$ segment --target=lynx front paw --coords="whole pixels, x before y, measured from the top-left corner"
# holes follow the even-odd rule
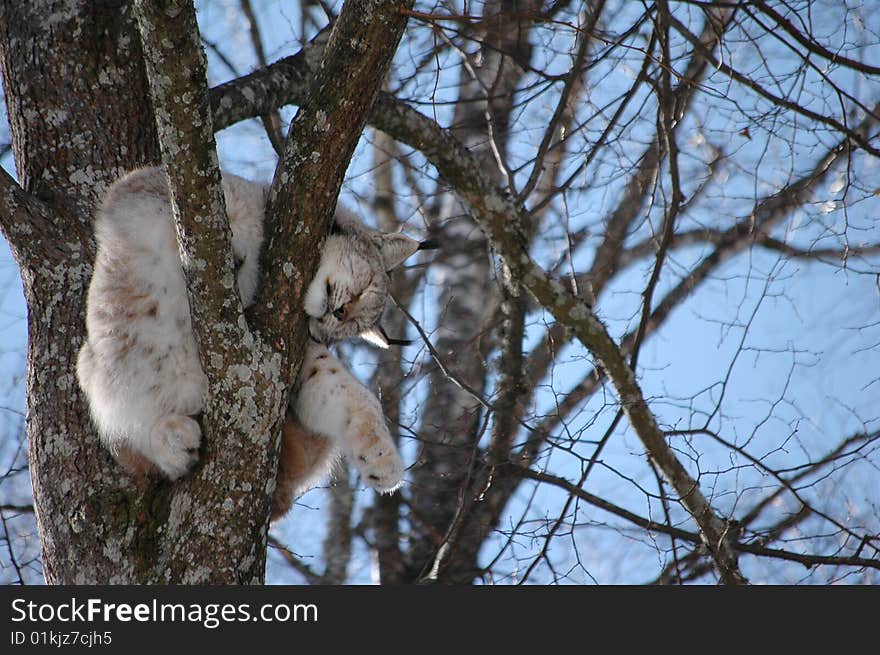
[[[198,423],[190,417],[179,415],[170,415],[161,419],[154,428],[151,435],[151,444],[153,451],[153,459],[156,464],[168,478],[175,480],[189,473],[198,460],[198,451],[201,439],[201,429]]]
[[[383,430],[378,430],[367,428],[359,433],[351,455],[352,462],[359,472],[366,484],[381,493],[390,493],[399,487],[403,480],[404,470],[404,464],[395,446],[385,431],[383,426]]]

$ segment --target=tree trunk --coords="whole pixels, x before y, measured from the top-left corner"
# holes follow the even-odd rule
[[[158,519],[156,491],[141,495],[98,443],[75,377],[75,361],[84,336],[84,306],[94,248],[89,226],[92,208],[105,187],[124,170],[157,161],[158,153],[139,46],[130,12],[123,2],[99,10],[84,3],[58,4],[44,0],[26,3],[4,0],[0,20],[0,60],[18,175],[22,187],[47,205],[47,221],[22,221],[19,229],[3,226],[21,270],[28,310],[27,425],[30,469],[46,579],[50,583],[89,583],[133,580],[155,555],[155,541],[149,538],[150,528]]]
[[[414,473],[412,511],[417,518],[409,556],[410,575],[416,580],[423,578],[446,583],[471,582],[477,573],[477,553],[489,526],[471,510],[474,500],[480,493],[482,462],[474,460],[487,420],[481,403],[438,368],[431,374],[432,393],[425,406],[420,433],[424,439],[423,454]],[[486,358],[491,349],[492,331],[504,295],[504,306],[519,318],[509,322],[508,333],[521,333],[523,316],[508,292],[500,292],[498,280],[493,280],[488,238],[472,218],[472,210],[453,192],[442,195],[439,216],[442,232],[443,251],[434,263],[435,272],[446,281],[437,302],[447,316],[438,330],[437,349],[449,362],[455,362],[455,371],[471,389],[482,396],[487,373]],[[464,70],[452,133],[476,157],[493,182],[504,188],[507,182],[506,165],[508,131],[516,88],[523,72],[520,63],[529,61],[530,21],[519,18],[535,7],[534,0],[501,0],[486,3],[483,14],[486,33],[475,35],[481,49],[471,55]],[[511,336],[518,354],[521,349],[521,334],[518,341]],[[522,357],[507,358],[506,363],[519,362]],[[514,398],[505,407],[510,416]],[[496,449],[507,452],[509,444]]]

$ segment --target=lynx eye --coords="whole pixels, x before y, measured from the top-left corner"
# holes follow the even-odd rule
[[[333,311],[333,316],[341,321],[345,320],[347,313],[346,306],[342,305]]]

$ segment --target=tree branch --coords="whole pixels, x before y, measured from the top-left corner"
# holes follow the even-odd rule
[[[799,30],[786,18],[762,0],[755,0],[752,4],[756,5],[759,10],[769,16],[786,32],[811,53],[815,53],[833,63],[850,68],[869,75],[880,75],[880,68],[849,58],[839,52],[834,52],[829,50],[816,41],[806,36]]]
[[[177,226],[182,265],[186,277],[194,329],[209,386],[228,374],[228,350],[252,340],[245,324],[240,319],[243,310],[236,292],[230,230],[225,209],[211,118],[207,104],[206,62],[198,37],[195,11],[191,0],[169,0],[161,5],[147,0],[136,0],[135,4],[160,139],[161,150]]]
[[[880,149],[871,144],[869,139],[857,130],[852,129],[839,121],[802,106],[783,97],[773,94],[757,82],[735,69],[721,61],[700,42],[698,37],[688,30],[686,26],[672,16],[670,22],[680,34],[694,46],[715,67],[734,80],[777,106],[782,107],[826,126],[845,135],[854,143],[866,152],[875,156],[880,156]],[[875,106],[874,113],[877,111]]]
[[[58,227],[54,212],[44,203],[24,190],[4,169],[0,168],[0,229],[7,240],[20,270],[26,271],[31,262],[42,261],[52,263],[67,261],[70,254],[57,239]],[[92,249],[90,237],[82,237],[85,252]]]
[[[809,568],[820,565],[839,565],[860,567],[876,569],[880,569],[880,559],[871,559],[855,556],[838,556],[805,554],[770,548],[756,544],[746,543],[739,543],[736,547],[739,551],[765,557],[797,562]]]
[[[663,297],[646,322],[646,336],[656,331],[674,309],[721,265],[756,242],[764,246],[765,235],[783,220],[789,212],[803,204],[815,187],[823,182],[836,165],[843,161],[849,150],[848,140],[844,137],[820,157],[809,172],[778,191],[757,201],[749,214],[740,218],[732,227],[722,231],[689,230],[673,236],[670,247],[690,245],[699,241],[700,234],[704,237],[701,241],[716,244],[715,248],[692,268],[690,272]],[[592,370],[557,405],[557,413],[535,427],[538,437],[549,434],[571,411],[599,388],[603,378],[602,373]],[[635,245],[621,256],[620,263],[625,266],[657,249],[657,241],[653,238]],[[630,332],[621,339],[621,352],[628,354],[632,347],[636,332]],[[855,128],[865,132],[875,121],[870,114]],[[850,253],[865,254],[874,251],[851,248]],[[564,331],[555,324],[549,331],[560,334]]]
[[[662,534],[694,544],[701,544],[700,535],[642,517],[584,490],[579,486],[557,476],[523,467],[512,465],[507,468],[513,475],[558,487],[596,507],[621,518],[645,530]],[[781,549],[770,548],[762,544],[736,541],[733,546],[737,551],[759,556],[797,562],[809,568],[820,565],[850,566],[880,569],[880,560],[850,555],[817,555],[801,553],[795,553]]]
[[[850,258],[875,254],[880,252],[880,242],[858,246],[847,246],[840,248],[806,248],[793,245],[770,236],[764,231],[760,231],[753,235],[755,245],[779,252],[791,258],[818,261],[844,261]],[[694,245],[707,244],[720,245],[728,240],[727,231],[715,229],[695,229],[677,233],[673,237],[669,248],[676,249]],[[626,266],[656,251],[657,245],[656,239],[651,237],[629,247],[621,255],[620,260],[621,266]]]
[[[511,465],[506,469],[518,477],[533,480],[558,487],[596,507],[628,521],[639,527],[652,532],[657,532],[695,544],[701,544],[701,535],[647,519],[590,493],[565,479],[548,473],[516,465]]]
[[[306,96],[311,79],[319,68],[332,26],[328,26],[320,32],[301,50],[295,55],[281,59],[248,75],[227,82],[211,89],[209,93],[214,129],[220,131],[238,122],[268,114],[281,107],[290,104],[301,104]]]
[[[534,263],[529,254],[525,228],[528,218],[526,211],[496,189],[469,152],[447,133],[442,131],[426,118],[422,117],[420,130],[410,134],[405,129],[414,118],[406,115],[407,126],[393,122],[397,117],[394,107],[387,107],[389,123],[399,130],[392,134],[420,150],[437,166],[439,172],[471,206],[480,225],[489,234],[494,246],[516,276],[543,307],[568,328],[599,360],[619,394],[622,406],[647,451],[673,486],[696,521],[726,583],[740,583],[745,581],[736,565],[736,555],[727,542],[727,529],[723,520],[715,515],[697,483],[687,472],[672,452],[645,401],[640,388],[621,351],[591,309]]]
[[[270,536],[268,539],[268,545],[276,549],[290,566],[304,577],[307,583],[313,585],[318,585],[322,584],[323,580],[322,576],[317,573],[288,548],[281,543],[277,538]]]
[[[190,309],[191,322],[208,386],[204,418],[205,461],[194,478],[175,485],[176,493],[189,495],[188,502],[169,502],[168,521],[177,526],[199,521],[192,515],[197,506],[210,515],[216,530],[198,530],[184,539],[160,524],[154,538],[171,540],[162,555],[179,563],[211,551],[217,555],[213,567],[184,567],[174,582],[259,582],[263,581],[269,504],[266,481],[273,479],[277,463],[277,429],[282,414],[283,398],[277,355],[264,351],[244,321],[233,270],[230,229],[227,221],[208,101],[205,57],[201,48],[195,10],[191,0],[170,0],[164,3],[136,0],[135,5],[165,171],[167,176]]]
[[[258,62],[261,67],[265,67],[267,63],[262,42],[262,38],[250,0],[240,0],[240,6],[248,22],[251,41]],[[262,115],[261,120],[264,126],[267,137],[276,153],[280,157],[283,151],[283,136],[281,130],[281,120],[279,112],[275,111]]]
[[[587,302],[601,295],[609,281],[622,269],[624,253],[623,244],[633,224],[650,196],[649,192],[657,180],[662,162],[667,153],[662,146],[659,129],[643,153],[625,186],[615,208],[603,222],[605,226],[603,240],[597,248],[589,272],[581,279],[576,280],[580,294]],[[708,69],[707,59],[696,51],[692,56],[679,84],[672,93],[671,110],[673,120],[676,124],[688,110]],[[558,344],[565,339],[565,332],[561,324],[550,326],[542,343],[533,350],[528,360],[528,367],[539,381],[554,361],[554,353],[558,352]],[[732,18],[732,12],[724,8],[712,8],[707,13],[706,23],[699,38],[706,48],[711,51],[718,47]],[[654,48],[650,45],[637,81],[646,78],[648,65],[652,60],[651,53]],[[582,239],[572,236],[570,248],[575,249]],[[655,244],[646,254],[652,254],[658,251]],[[604,132],[600,143],[606,138]]]

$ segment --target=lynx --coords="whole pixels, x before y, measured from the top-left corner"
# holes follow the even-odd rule
[[[131,172],[110,187],[96,215],[94,228],[98,248],[87,300],[86,318],[87,338],[78,356],[77,375],[102,442],[124,468],[135,475],[158,474],[174,480],[186,475],[197,463],[202,431],[196,419],[202,410],[207,383],[196,350],[164,169],[148,168]],[[392,491],[400,484],[405,470],[377,400],[327,348],[335,341],[360,336],[387,348],[387,340],[378,322],[388,295],[389,272],[422,247],[431,247],[401,234],[384,234],[365,227],[350,213],[339,207],[332,234],[327,238],[317,273],[307,289],[304,308],[309,318],[310,340],[286,416],[272,518],[283,516],[295,498],[327,474],[341,452],[358,470],[366,483],[380,492]],[[253,303],[257,289],[267,186],[225,173],[222,182],[231,231],[238,289],[244,307]]]

